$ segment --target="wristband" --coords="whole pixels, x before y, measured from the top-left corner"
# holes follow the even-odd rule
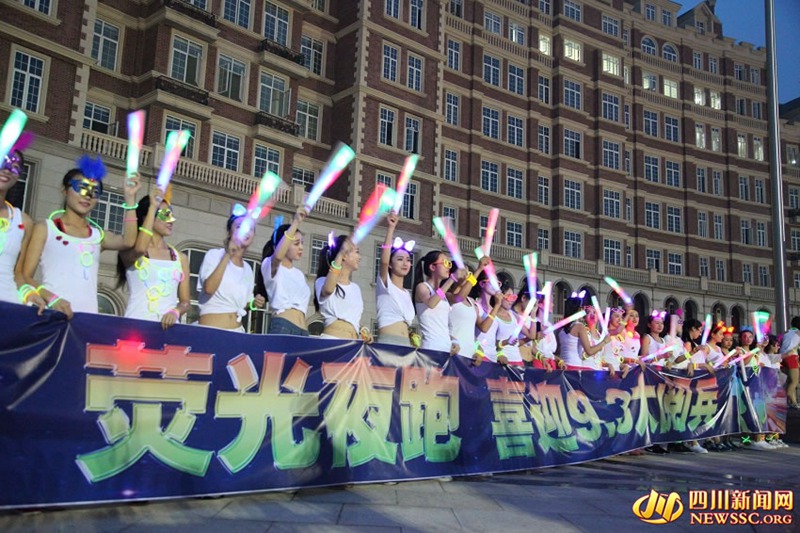
[[[127,205],[124,201],[121,205],[121,207],[125,210],[134,210],[138,208],[139,204],[137,203],[131,206],[132,205]]]
[[[451,274],[450,277],[450,278],[455,284],[459,283],[459,281],[455,274]]]
[[[489,319],[494,320],[496,318],[495,315],[491,314],[489,314],[488,317]]]
[[[175,308],[171,308],[173,309],[169,309],[165,314],[174,314],[176,320],[180,320],[180,312]]]
[[[466,279],[467,279],[467,282],[473,287],[477,284],[477,280],[473,273],[469,273],[469,274]]]
[[[444,291],[440,288],[437,288],[435,292],[436,295],[442,300],[446,300],[446,295]]]
[[[150,230],[142,226],[141,226],[137,229],[141,232],[151,237],[153,237],[153,233],[152,230]]]
[[[48,309],[52,308],[61,298],[60,296],[53,294],[53,295],[49,301],[48,300],[47,307]]]
[[[251,311],[255,311],[258,309],[255,305],[255,298],[251,299],[248,305],[249,310]]]
[[[291,236],[287,233],[285,231],[284,236],[284,237],[290,241],[296,241],[297,239],[297,237],[295,236]]]

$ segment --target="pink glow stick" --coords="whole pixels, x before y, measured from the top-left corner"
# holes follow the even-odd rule
[[[663,355],[669,352],[674,352],[678,347],[674,345],[668,345],[653,353],[641,358],[642,361],[647,361],[651,359],[656,358],[661,355]]]
[[[501,289],[499,281],[497,277],[495,268],[492,261],[490,259],[489,262],[485,267],[484,270],[486,273],[491,286],[497,291]],[[479,261],[486,255],[483,248],[479,246],[474,251],[475,254]]]
[[[128,139],[128,148],[126,162],[126,175],[129,176],[135,175],[138,171],[140,159],[140,154],[143,142],[144,130],[145,110],[138,110],[128,114],[127,119]]]
[[[258,186],[254,191],[248,203],[247,210],[247,215],[240,226],[237,235],[240,241],[244,238],[247,234],[257,223],[262,218],[267,215],[273,204],[267,204],[277,190],[281,182],[281,178],[271,171],[264,172],[264,174]]]
[[[586,316],[585,310],[580,310],[572,315],[564,318],[553,324],[547,327],[543,333],[546,335],[553,332],[566,325],[570,323],[578,320]]]
[[[486,255],[490,255],[490,251],[495,232],[500,210],[496,208],[491,209],[489,214],[487,226],[484,238],[483,248]]]
[[[550,311],[552,304],[552,282],[549,281],[544,284],[542,293],[544,294],[543,324],[549,323],[549,317]]]
[[[704,328],[701,340],[701,345],[706,345],[710,333],[712,322],[712,317],[710,313],[705,315]]]
[[[520,337],[521,331],[526,320],[532,312],[535,305],[537,301],[535,297],[528,302],[522,315],[520,315],[519,319],[515,328],[510,338],[516,339]]]
[[[465,266],[457,238],[454,232],[449,218],[435,217],[433,220],[433,225],[437,231],[444,240],[453,261],[459,268],[463,269]]]
[[[523,256],[523,265],[526,273],[528,290],[529,295],[533,301],[536,297],[537,285],[538,252],[533,252],[533,253]]]
[[[21,135],[27,120],[27,116],[21,109],[14,109],[8,118],[0,131],[0,161],[4,161],[6,157]]]
[[[395,203],[392,209],[392,212],[399,213],[403,203],[406,190],[408,186],[411,177],[417,165],[420,156],[416,154],[412,154],[406,157],[402,171],[397,180]]]
[[[605,276],[604,279],[609,286],[613,289],[624,302],[627,306],[633,303],[633,301],[630,297],[614,279],[608,276]]]
[[[181,153],[188,143],[191,136],[191,132],[186,130],[179,131],[170,131],[167,137],[166,144],[166,152],[160,168],[156,182],[156,186],[160,189],[162,193],[165,193],[175,171]]]
[[[359,219],[359,223],[353,234],[352,242],[356,245],[365,238],[383,216],[389,212],[394,204],[396,197],[396,192],[379,183],[363,207]]]
[[[310,212],[326,190],[330,188],[339,177],[356,155],[352,148],[340,142],[335,148],[333,154],[319,175],[305,201],[305,206]]]
[[[608,332],[607,327],[607,323],[604,322],[602,309],[600,305],[597,296],[591,296],[591,301],[596,314],[597,314],[597,319],[600,323],[601,327],[601,338],[607,336]]]

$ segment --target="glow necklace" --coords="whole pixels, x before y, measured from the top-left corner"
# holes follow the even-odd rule
[[[84,278],[88,279],[89,272],[87,271],[94,265],[94,252],[97,246],[101,244],[104,239],[104,231],[97,223],[87,216],[86,219],[89,224],[97,229],[99,233],[99,238],[95,241],[83,242],[79,243],[79,262],[84,268]],[[56,210],[50,214],[48,218],[51,222],[56,215],[64,214],[66,210]],[[57,231],[62,234],[60,237],[66,236],[80,239],[80,237],[76,237],[69,235],[62,231],[56,226]],[[91,236],[91,227],[90,229],[90,238]]]
[[[148,301],[147,306],[148,311],[159,318],[158,302],[163,297],[167,297],[173,292],[170,286],[170,282],[175,282],[179,284],[184,278],[184,274],[180,262],[180,258],[176,261],[170,261],[178,264],[170,266],[158,268],[156,276],[158,280],[157,284],[151,286],[147,283],[150,278],[150,259],[144,255],[137,258],[134,264],[134,268],[138,271],[138,276],[145,286],[146,290],[145,294]],[[178,257],[178,252],[170,246],[171,251]]]

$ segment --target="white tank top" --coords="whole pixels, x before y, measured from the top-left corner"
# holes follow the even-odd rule
[[[588,367],[582,356],[584,352],[582,346],[579,341],[579,338],[568,333],[566,328],[559,330],[558,338],[561,358],[566,365],[576,367]],[[574,327],[574,322],[569,328]]]
[[[239,321],[246,313],[246,307],[252,298],[254,286],[254,272],[246,260],[241,267],[229,261],[219,286],[214,295],[207,295],[203,289],[203,285],[219,264],[225,254],[225,250],[220,248],[207,251],[200,268],[197,286],[200,311],[200,315],[220,313],[236,313]]]
[[[468,297],[461,302],[456,303],[451,306],[449,314],[448,328],[451,339],[459,345],[459,350],[458,354],[465,357],[472,358],[475,352],[475,337],[476,321],[478,316],[477,305],[471,298]]]
[[[496,362],[497,358],[497,348],[496,348],[498,324],[496,318],[492,320],[491,319],[489,329],[485,332],[481,332],[479,328],[475,328],[476,336],[476,344],[480,344],[486,358],[491,361]],[[490,314],[478,303],[481,314],[481,320],[484,320]]]
[[[449,321],[450,306],[446,299],[441,299],[433,309],[426,304],[418,302],[414,304],[419,318],[419,326],[422,337],[421,348],[449,352],[450,352],[452,342],[450,338],[448,321]],[[423,282],[431,295],[435,293],[434,288],[427,282]]]
[[[144,320],[159,321],[165,313],[176,306],[178,302],[178,287],[183,278],[183,272],[179,254],[174,248],[170,247],[170,251],[176,259],[172,260],[156,259],[151,259],[145,256],[139,257],[132,266],[125,271],[129,297],[124,317]]]
[[[601,353],[602,360],[611,365],[615,371],[618,371],[622,362],[621,359],[623,357],[624,349],[624,342],[612,336],[612,339],[603,349]]]
[[[88,238],[73,237],[62,232],[57,228],[53,220],[46,219],[47,236],[41,256],[42,283],[47,290],[68,301],[75,312],[98,313],[97,293],[99,265],[102,237],[101,231],[90,225],[91,233]]]
[[[24,234],[22,215],[20,209],[11,207],[7,202],[6,207],[8,211],[8,218],[0,220],[0,242],[1,246],[0,251],[0,301],[15,303],[20,303],[18,295],[16,282],[14,278],[14,272],[18,259]]]
[[[263,261],[261,265],[261,271],[269,300],[270,309],[275,317],[287,309],[295,309],[307,314],[311,292],[304,274],[300,269],[295,267],[289,268],[279,265],[273,279],[271,268],[272,255]]]
[[[511,317],[509,321],[507,322],[503,320],[498,315],[495,320],[498,325],[496,338],[505,342],[512,336],[517,326],[518,315],[512,311],[509,311]],[[522,362],[522,359],[518,345],[507,345],[502,348],[502,352],[505,356],[509,363],[517,363]]]
[[[648,333],[650,340],[648,347],[648,353],[644,356],[650,355],[663,350],[666,346],[666,340],[662,336],[662,342],[658,342],[653,336]],[[665,354],[662,352],[659,356],[653,357],[647,360],[647,364],[658,366],[663,366],[666,359],[663,358]]]
[[[381,328],[400,322],[404,322],[410,327],[415,317],[415,308],[409,291],[405,289],[398,287],[391,281],[390,276],[387,276],[388,286],[381,279],[379,274],[376,285],[376,296],[377,318],[378,327]]]
[[[548,333],[540,340],[535,344],[535,353],[539,353],[544,357],[551,360],[555,358],[555,354],[558,349],[558,343],[554,332]],[[541,325],[542,333],[552,324],[544,323]],[[531,330],[535,331],[534,326]]]
[[[357,334],[360,330],[360,322],[364,306],[360,287],[355,283],[351,281],[348,285],[340,284],[338,287],[340,291],[334,290],[333,293],[323,300],[320,295],[323,287],[325,283],[326,277],[321,277],[316,280],[315,285],[315,289],[321,313],[326,327],[338,320],[345,321],[352,325]],[[344,296],[340,295],[343,290]]]

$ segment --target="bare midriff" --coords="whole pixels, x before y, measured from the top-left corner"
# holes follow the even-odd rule
[[[301,311],[297,309],[290,308],[283,311],[279,313],[274,315],[276,318],[280,318],[284,319],[301,328],[307,330],[306,318],[305,314]]]
[[[405,321],[400,321],[381,328],[379,330],[379,336],[390,335],[399,337],[408,338],[409,336],[409,331],[408,326]]]
[[[227,313],[213,313],[201,315],[199,319],[200,325],[213,327],[223,329],[238,329],[241,325],[236,313],[232,312]]]
[[[358,339],[358,333],[352,325],[352,324],[342,320],[337,320],[325,327],[323,333],[337,338],[350,339]]]

